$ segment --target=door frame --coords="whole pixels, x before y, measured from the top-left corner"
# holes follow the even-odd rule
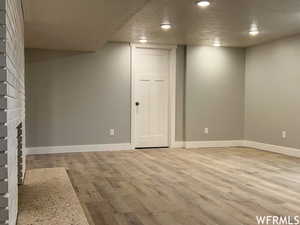
[[[170,45],[148,44],[130,43],[131,51],[131,145],[134,150],[136,143],[136,129],[135,125],[136,121],[135,99],[135,75],[134,66],[136,62],[136,49],[161,49],[169,51],[170,68],[169,81],[169,96],[168,119],[169,117],[168,126],[168,145],[170,148],[175,146],[175,129],[176,119],[175,115],[176,109],[176,53],[177,45]]]

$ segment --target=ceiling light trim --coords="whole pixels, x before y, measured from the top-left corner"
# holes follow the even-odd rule
[[[258,27],[254,22],[253,25],[252,23],[249,31],[249,35],[252,36],[256,36],[260,33]]]
[[[143,43],[147,43],[149,41],[145,38],[142,38],[138,40],[140,41],[138,42]]]
[[[196,4],[198,6],[202,8],[206,8],[207,7],[211,4],[210,1],[206,0],[199,0],[201,1],[197,1]]]
[[[168,23],[164,23],[160,24],[161,29],[166,31],[171,29],[173,27],[172,24]]]

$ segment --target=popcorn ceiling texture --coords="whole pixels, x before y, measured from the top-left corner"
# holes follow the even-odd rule
[[[94,51],[100,49],[118,29],[122,26],[138,11],[150,0],[67,0],[31,1],[24,0],[25,31],[25,42],[26,48],[33,48],[58,50],[67,50]]]
[[[210,6],[204,9],[200,8],[195,5],[196,0],[152,0],[136,14],[109,39],[113,41],[137,41],[142,36],[146,37],[150,43],[171,44],[204,45],[212,46],[213,42],[217,37],[222,46],[233,47],[247,47],[263,43],[272,40],[300,33],[299,20],[300,1],[296,0],[283,1],[275,0],[232,0],[220,1],[212,0]],[[260,35],[253,37],[248,34],[250,27],[252,23],[256,23],[260,31]],[[170,22],[174,27],[168,31],[162,31],[159,24]]]

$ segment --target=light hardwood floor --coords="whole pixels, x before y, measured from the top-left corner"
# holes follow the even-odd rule
[[[75,189],[91,225],[246,225],[256,225],[256,215],[291,216],[300,215],[300,159],[246,148],[211,148],[209,149],[177,150],[163,149],[123,151],[117,152],[83,153],[31,156],[28,157],[27,168],[66,167]]]

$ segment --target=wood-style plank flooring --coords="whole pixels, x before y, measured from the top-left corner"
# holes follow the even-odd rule
[[[177,150],[163,149],[123,151],[117,152],[81,153],[31,156],[28,157],[27,169],[34,168],[66,167],[74,187],[91,225],[257,225],[256,216],[293,216],[300,215],[300,159],[246,148],[211,148],[209,149]]]

